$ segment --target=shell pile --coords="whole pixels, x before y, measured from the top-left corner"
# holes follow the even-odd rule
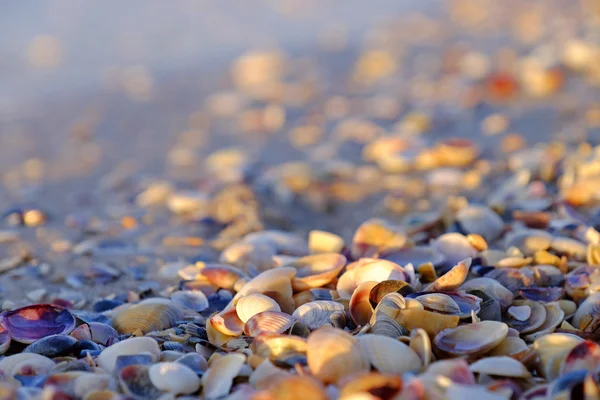
[[[452,9],[452,21],[446,28],[431,18],[413,15],[401,24],[369,36],[367,49],[358,55],[343,91],[333,73],[325,85],[316,65],[275,52],[252,52],[235,61],[230,71],[232,88],[212,95],[189,119],[194,126],[167,157],[165,177],[155,178],[118,170],[103,178],[91,196],[76,196],[78,208],[93,203],[85,213],[72,212],[62,220],[32,208],[9,210],[3,218],[0,245],[0,400],[71,399],[97,400],[197,398],[239,400],[317,399],[364,400],[478,400],[600,399],[600,106],[583,102],[584,87],[600,85],[599,6],[586,14],[586,23],[568,25],[568,14],[550,24],[542,6],[515,20],[512,39],[523,41],[511,51],[504,48],[485,54],[459,46],[440,57],[432,54],[445,30],[462,28],[478,38],[488,7],[476,1]],[[198,131],[228,128],[232,129],[258,141],[283,130],[304,159],[271,166],[242,145],[199,156]],[[508,123],[541,102],[560,117],[577,116],[577,121],[562,121],[559,140],[529,145]],[[478,130],[483,140],[443,133],[471,127],[458,116],[486,114]],[[530,33],[539,18],[537,29],[551,26],[561,33]],[[285,121],[288,115],[301,115],[293,125]],[[406,60],[423,51],[422,58]],[[90,213],[102,207],[100,217]]]

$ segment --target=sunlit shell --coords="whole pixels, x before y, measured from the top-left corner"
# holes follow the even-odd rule
[[[16,375],[46,375],[55,365],[54,361],[42,355],[31,353],[19,353],[0,359],[0,370],[5,378],[13,385],[20,386],[20,382],[13,377]]]
[[[497,356],[493,357],[489,357],[478,360],[469,366],[470,370],[475,373],[505,377],[522,378],[527,378],[531,376],[531,374],[523,364],[513,358],[505,356]]]
[[[470,371],[469,366],[466,360],[461,358],[455,358],[457,359],[439,360],[434,362],[429,365],[426,371],[426,374],[437,376],[443,376],[451,380],[452,382],[460,384],[475,384],[475,379],[472,372]]]
[[[597,370],[600,363],[600,344],[587,340],[575,345],[566,356],[562,365],[561,374],[564,374],[569,372],[583,369],[593,373]]]
[[[267,295],[275,300],[279,305],[282,311],[290,314],[295,308],[292,296],[293,294],[291,282],[296,273],[295,268],[289,267],[280,267],[275,269],[264,271],[244,285],[233,298],[232,303],[235,304],[241,298],[250,294],[258,293]]]
[[[494,279],[483,277],[478,278],[471,279],[463,283],[460,288],[465,291],[480,290],[499,302],[502,307],[505,308],[512,304],[514,295],[507,289]]]
[[[48,304],[35,304],[10,311],[6,311],[0,314],[0,325],[11,337],[13,341],[29,344],[39,339],[49,335],[58,334],[69,334],[75,327],[76,322],[74,316],[66,309],[59,306]]]
[[[229,336],[239,336],[243,334],[244,326],[244,322],[239,318],[235,307],[231,308],[228,308],[210,317],[209,321],[207,322],[207,326],[210,325],[216,329],[219,333]]]
[[[439,312],[453,314],[460,314],[461,311],[459,305],[449,296],[445,294],[441,293],[428,293],[416,297],[415,299],[420,302],[426,309]]]
[[[346,332],[335,328],[323,327],[312,332],[309,336],[307,342],[307,355],[308,367],[313,375],[325,383],[334,383],[338,381],[343,377],[356,372],[369,370],[369,361],[361,350],[358,340]]]
[[[425,288],[425,291],[451,291],[457,289],[464,283],[469,271],[472,259],[468,258],[459,262],[449,271]]]
[[[488,207],[484,206],[472,205],[464,208],[459,211],[456,216],[457,221],[460,225],[461,229],[468,234],[478,234],[484,237],[489,242],[493,241],[501,234],[504,227],[504,223],[501,217]]]
[[[305,304],[296,309],[292,315],[294,319],[302,322],[310,329],[316,329],[327,323],[331,323],[331,318],[334,313],[344,311],[344,306],[340,303],[332,301],[314,301]]]
[[[546,316],[543,324],[532,333],[524,337],[526,340],[533,341],[539,337],[553,332],[555,328],[559,326],[562,322],[564,318],[564,313],[556,301],[551,303],[546,303],[544,306],[546,310]]]
[[[508,333],[508,326],[504,323],[493,321],[482,321],[480,322],[461,326],[441,331],[435,338],[434,342],[436,347],[443,352],[456,356],[467,355],[474,357],[484,354],[498,345],[505,339]]]
[[[315,288],[323,286],[335,279],[346,263],[346,259],[343,255],[334,253],[325,253],[302,257],[286,265],[287,266],[296,268],[297,272],[292,282],[293,288],[296,291],[306,290],[310,288]]]
[[[511,257],[505,257],[498,261],[495,265],[496,268],[521,268],[530,265],[534,258],[530,257],[513,256]]]
[[[551,249],[559,254],[563,254],[578,260],[582,261],[586,259],[587,255],[587,248],[585,244],[577,240],[571,238],[565,237],[555,237],[552,241],[551,245]]]
[[[328,232],[320,230],[313,230],[309,232],[308,239],[308,244],[311,254],[334,253],[339,253],[343,250],[345,243],[343,239],[339,236],[333,233]]]
[[[245,362],[246,358],[243,354],[237,353],[232,353],[223,356],[211,362],[210,367],[202,377],[203,393],[206,399],[215,399],[228,395],[233,384],[233,380],[237,376]]]
[[[438,278],[437,273],[433,264],[431,263],[424,263],[426,264],[422,264],[417,267],[417,271],[420,276],[420,281],[424,283],[430,283],[434,281]]]
[[[219,262],[225,264],[230,264],[240,268],[239,272],[250,274],[254,274],[261,271],[265,271],[276,266],[273,257],[277,255],[276,249],[269,244],[249,243],[238,241],[223,250],[219,258]],[[219,279],[224,278],[223,284],[230,282],[235,278],[236,271],[229,271],[223,275],[219,274],[215,277]]]
[[[518,337],[506,337],[500,344],[492,349],[488,355],[491,356],[508,356],[519,359],[521,355],[529,351],[530,350],[525,341]]]
[[[529,318],[525,320],[516,319],[511,317],[504,320],[510,327],[515,329],[522,333],[527,333],[535,331],[543,325],[546,318],[546,309],[542,304],[529,300],[515,300],[513,303],[513,307],[524,307],[526,306],[530,308]]]
[[[201,274],[213,284],[218,287],[230,290],[234,287],[235,283],[241,279],[249,279],[249,277],[240,269],[236,267],[224,264],[206,264],[200,271]]]
[[[395,263],[385,260],[373,260],[355,268],[348,270],[342,274],[338,280],[336,288],[338,295],[342,298],[346,298],[350,299],[355,289],[361,284],[368,281],[381,282],[387,280],[391,280],[410,281],[410,277],[404,269]]]
[[[399,324],[410,331],[416,328],[420,328],[427,332],[428,335],[433,336],[446,329],[455,328],[459,322],[459,317],[454,315],[446,315],[415,308],[408,308],[401,310],[396,318],[396,320]]]
[[[369,322],[374,310],[370,300],[370,294],[372,290],[377,284],[376,282],[369,281],[363,283],[356,288],[350,300],[349,307],[349,312],[352,319],[356,325],[363,326]]]
[[[505,240],[505,248],[515,247],[519,249],[521,253],[527,256],[533,255],[537,252],[549,249],[552,243],[553,238],[551,234],[543,230],[528,229],[508,234]]]
[[[398,227],[391,225],[388,221],[377,219],[372,219],[361,224],[355,232],[352,242],[352,257],[356,259],[363,257],[371,257],[386,249],[395,248],[401,248],[405,246],[408,239],[406,233]]]
[[[371,372],[361,372],[342,378],[339,383],[340,390],[339,397],[341,399],[364,398],[362,397],[367,398],[372,393],[384,393],[392,398],[402,390],[403,385],[403,381],[401,377],[396,375]]]
[[[296,293],[293,297],[296,309],[302,305],[312,301],[321,300],[325,300],[330,301],[334,299],[334,294],[337,298],[337,293],[333,290],[322,288],[314,288]]]
[[[202,291],[198,290],[185,290],[181,291],[177,291],[172,293],[170,297],[173,302],[177,305],[182,308],[189,309],[197,312],[201,312],[205,310],[209,307],[209,303],[207,297]]]
[[[279,334],[284,332],[291,328],[294,321],[293,317],[285,313],[274,311],[267,311],[256,314],[247,321],[244,328],[244,333],[249,336],[255,337],[264,332]]]
[[[550,380],[555,379],[559,374],[564,360],[567,355],[578,343],[583,342],[583,340],[577,336],[569,334],[559,333],[553,333],[536,339],[532,346],[534,350],[538,355],[540,360],[541,371],[546,378]]]
[[[115,368],[117,357],[124,355],[150,354],[154,360],[158,360],[160,357],[160,349],[158,343],[154,339],[147,337],[134,337],[116,343],[108,347],[98,356],[97,361],[98,366],[108,373],[112,372]]]
[[[265,333],[258,336],[252,344],[253,353],[263,358],[268,358],[272,361],[275,361],[289,354],[302,354],[307,352],[307,342],[304,338],[293,335],[277,335]]]
[[[176,395],[181,394],[190,394],[196,392],[200,388],[201,382],[196,373],[185,365],[177,362],[160,362],[151,366],[148,371],[150,380],[154,386],[160,390]]]
[[[420,328],[416,328],[411,331],[410,338],[409,347],[418,355],[421,360],[424,367],[427,367],[434,359],[432,351],[431,341],[426,331]]]
[[[592,294],[580,304],[572,319],[572,325],[579,329],[589,332],[595,331],[600,323],[600,292]]]
[[[404,266],[408,264],[419,265],[430,263],[434,266],[440,266],[445,260],[442,254],[434,250],[433,248],[424,246],[414,246],[416,247],[411,247],[399,249],[391,249],[380,252],[380,253],[378,258],[391,261],[399,265]]]
[[[282,311],[276,301],[262,294],[254,293],[239,299],[236,305],[236,311],[240,320],[245,323],[253,316],[264,311]]]
[[[369,297],[370,301],[373,306],[377,306],[383,297],[390,293],[395,293],[406,292],[411,293],[415,290],[410,286],[410,284],[404,281],[392,280],[386,280],[380,282],[374,286],[370,293]]]
[[[364,335],[359,337],[359,343],[362,350],[372,366],[380,372],[401,375],[408,372],[421,370],[422,362],[417,353],[405,344],[397,340],[384,336],[374,334]]]
[[[587,248],[587,252],[586,257],[587,264],[596,266],[600,265],[600,244],[589,244]]]
[[[309,376],[302,376],[290,375],[286,376],[276,377],[267,388],[270,398],[291,400],[304,398],[318,400],[327,400],[329,397],[324,387],[320,382]]]
[[[433,248],[438,252],[444,256],[444,258],[449,265],[457,264],[462,260],[469,258],[473,258],[477,256],[477,251],[471,244],[467,237],[459,233],[445,233],[437,238],[433,243]]]
[[[559,305],[564,312],[565,314],[565,320],[573,316],[577,310],[577,305],[574,301],[563,299],[562,299],[558,301]]]
[[[112,316],[111,320],[115,329],[121,333],[126,333],[131,334],[135,332],[140,332],[144,334],[153,331],[163,330],[174,326],[176,322],[183,319],[183,313],[179,307],[174,304],[171,300],[160,298],[151,298],[134,305],[125,305],[111,311]]]

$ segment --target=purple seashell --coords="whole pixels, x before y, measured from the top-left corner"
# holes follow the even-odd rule
[[[66,309],[62,307],[50,304],[36,304],[9,311],[0,314],[0,324],[9,334],[13,340],[26,344],[30,344],[40,339],[50,335],[61,334],[67,334],[74,329],[76,322],[74,316]]]
[[[557,301],[561,299],[564,293],[564,289],[559,287],[531,287],[520,289],[520,293],[525,299],[542,302],[550,302]]]

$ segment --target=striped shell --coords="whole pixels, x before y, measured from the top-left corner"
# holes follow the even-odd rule
[[[293,317],[282,312],[276,311],[266,311],[253,315],[246,323],[244,329],[244,333],[249,336],[255,337],[262,333],[271,333],[280,334],[290,329],[294,321]]]

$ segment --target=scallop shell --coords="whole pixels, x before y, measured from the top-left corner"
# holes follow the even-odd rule
[[[386,260],[369,260],[361,265],[351,269],[347,269],[339,278],[337,284],[336,289],[340,297],[350,299],[355,289],[361,284],[368,281],[381,282],[387,280],[396,280],[410,282],[410,277],[406,270],[394,263]]]
[[[295,291],[300,291],[320,287],[326,285],[335,279],[346,264],[346,259],[343,255],[334,253],[326,253],[307,256],[301,258],[287,265],[288,266],[296,268],[297,273],[292,281],[292,286]]]
[[[153,331],[163,330],[174,326],[176,322],[183,319],[183,312],[170,299],[155,298],[151,298],[134,305],[125,305],[112,310],[112,323],[114,327],[119,333],[126,334],[131,334],[135,332],[140,332],[144,334]]]
[[[425,291],[451,291],[457,289],[464,283],[466,278],[468,275],[471,264],[471,259],[467,258],[456,264],[452,269],[425,288]]]
[[[332,301],[314,301],[305,304],[296,309],[292,315],[294,319],[303,323],[310,329],[316,329],[327,323],[331,323],[331,316],[336,312],[344,312],[344,306],[340,303]]]
[[[150,380],[154,386],[160,390],[176,395],[183,394],[191,394],[196,392],[200,389],[201,382],[196,373],[185,365],[177,362],[160,362],[151,366],[148,371]]]
[[[457,221],[460,225],[461,229],[468,234],[478,234],[484,237],[486,241],[491,242],[495,240],[502,232],[504,228],[504,223],[501,217],[490,208],[485,206],[472,205],[464,208],[459,211],[456,216]]]
[[[390,248],[403,248],[407,242],[408,238],[405,232],[401,229],[391,224],[387,221],[379,219],[371,219],[361,224],[355,232],[352,242],[352,258],[357,259],[363,257],[371,257],[377,254],[381,251]]]
[[[338,381],[343,377],[356,372],[369,370],[369,361],[365,356],[361,350],[357,339],[352,336],[348,333],[338,329],[326,327],[323,327],[312,332],[309,336],[307,342],[307,355],[308,367],[311,373],[320,380],[325,383],[334,383]]]
[[[124,355],[150,354],[154,360],[158,360],[160,357],[160,349],[158,343],[154,339],[147,337],[134,337],[116,343],[108,347],[98,356],[97,361],[98,366],[107,372],[111,373],[115,368],[117,357]]]
[[[290,329],[294,321],[293,317],[287,314],[275,311],[266,311],[253,315],[246,323],[244,329],[244,333],[249,336],[255,337],[264,332],[271,333],[280,334]]]
[[[281,310],[277,302],[269,297],[265,296],[266,295],[256,293],[245,296],[239,299],[236,305],[236,311],[240,320],[245,323],[253,316],[264,311],[281,311]]]
[[[495,356],[491,357],[487,357],[479,360],[470,365],[469,369],[475,373],[504,377],[521,378],[527,378],[531,377],[531,374],[523,364],[513,358],[505,356]]]
[[[498,345],[505,339],[508,333],[508,326],[502,322],[492,321],[480,321],[482,322],[459,326],[455,328],[445,329],[435,336],[435,346],[443,352],[456,356],[467,355],[474,357],[484,354]]]
[[[369,298],[371,291],[377,284],[377,282],[368,281],[363,283],[356,288],[350,300],[349,307],[349,312],[352,319],[357,326],[364,326],[369,322],[374,310]]]
[[[203,393],[206,399],[215,399],[225,396],[230,393],[234,378],[238,375],[246,360],[246,358],[243,354],[235,353],[230,353],[212,361],[209,368],[202,377]]]
[[[381,373],[385,373],[401,375],[407,372],[419,371],[422,367],[422,362],[417,353],[404,343],[385,336],[372,334],[359,336],[359,344],[370,364]]]

